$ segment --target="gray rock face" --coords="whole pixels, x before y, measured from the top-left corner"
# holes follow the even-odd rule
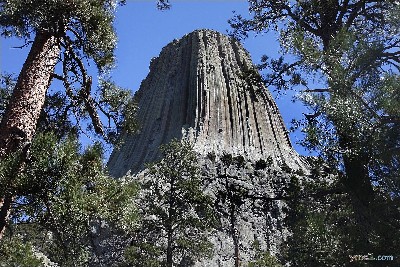
[[[206,191],[214,199],[215,209],[219,215],[221,227],[209,235],[214,247],[214,254],[212,258],[202,260],[195,263],[194,267],[235,267],[237,259],[240,266],[246,266],[260,256],[260,253],[268,253],[273,256],[279,256],[281,251],[280,246],[290,233],[284,223],[285,214],[284,209],[288,207],[283,200],[279,200],[293,175],[277,168],[269,167],[262,169],[255,168],[255,161],[248,161],[239,167],[235,164],[227,165],[218,160],[201,159],[203,177]]]
[[[293,149],[279,111],[269,91],[257,80],[258,76],[248,54],[239,42],[217,32],[208,30],[198,30],[172,42],[162,49],[159,57],[152,60],[149,73],[137,93],[139,110],[138,118],[142,128],[137,134],[124,136],[124,144],[112,153],[108,166],[111,174],[116,177],[124,176],[129,170],[139,181],[144,174],[145,163],[158,160],[160,156],[159,146],[175,138],[181,139],[186,138],[193,142],[195,150],[199,155],[199,166],[202,171],[204,189],[214,200],[216,212],[220,215],[220,228],[210,234],[210,239],[214,245],[214,257],[194,263],[196,267],[221,267],[244,266],[256,258],[256,243],[260,252],[268,252],[272,255],[279,255],[279,246],[290,232],[284,227],[285,208],[286,204],[279,196],[285,195],[284,190],[293,176],[300,177],[308,172],[307,164]],[[231,153],[232,162],[226,163],[222,158]],[[256,163],[260,159],[264,160],[264,166],[260,168]],[[240,166],[234,161],[239,158]]]
[[[144,164],[159,159],[160,155],[158,148],[161,144],[169,142],[171,139],[187,137],[194,141],[196,151],[204,155],[212,151],[217,155],[228,153],[255,159],[272,157],[275,166],[285,163],[291,168],[303,168],[304,163],[291,146],[286,129],[274,100],[266,88],[256,80],[258,74],[255,70],[249,55],[239,42],[215,31],[207,30],[198,30],[172,42],[162,49],[159,57],[152,60],[149,73],[137,93],[139,110],[138,117],[141,127],[139,134],[124,136],[125,145],[112,153],[108,164],[111,175],[121,177],[129,171],[136,173],[144,168]]]

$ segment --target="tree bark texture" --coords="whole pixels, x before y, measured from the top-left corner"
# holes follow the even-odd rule
[[[168,229],[167,246],[167,260],[166,258],[167,267],[173,267],[173,233],[172,229]]]
[[[235,263],[234,267],[238,267],[240,266],[239,247],[239,236],[238,231],[236,228],[236,222],[235,218],[236,218],[235,210],[235,206],[236,205],[232,204],[230,214],[231,225],[231,229],[234,246],[234,259]]]
[[[30,143],[35,133],[38,119],[44,103],[47,90],[49,87],[54,69],[59,57],[60,47],[54,34],[43,32],[37,32],[30,51],[20,73],[10,101],[8,105],[0,126],[0,161],[12,153],[17,151]],[[0,204],[0,239],[2,238],[9,215],[13,196],[12,187],[12,180],[10,184],[1,186],[8,187],[7,192],[1,199]]]
[[[369,174],[367,165],[368,163],[368,156],[362,153],[357,153],[359,154],[353,156],[349,155],[343,155],[343,162],[346,175],[345,184],[355,198],[359,201],[365,206],[369,206],[369,204],[373,201],[374,197],[374,193]],[[342,147],[345,148],[351,147],[352,142],[349,142],[350,137],[348,137],[344,134],[339,134],[339,142]]]

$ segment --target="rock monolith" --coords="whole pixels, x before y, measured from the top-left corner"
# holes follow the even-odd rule
[[[139,180],[146,176],[146,164],[160,159],[159,147],[173,139],[187,139],[192,142],[199,157],[199,163],[204,183],[204,190],[212,197],[216,211],[219,215],[219,228],[211,232],[209,239],[214,247],[214,256],[188,265],[182,261],[179,266],[214,267],[245,266],[258,257],[257,253],[269,253],[273,256],[279,255],[281,245],[291,232],[284,224],[286,205],[284,200],[285,190],[293,177],[301,179],[308,173],[307,162],[295,152],[291,145],[288,134],[274,99],[261,81],[258,72],[252,62],[249,54],[238,41],[215,31],[207,30],[197,30],[165,46],[158,57],[151,61],[149,73],[137,93],[138,107],[138,120],[141,128],[136,134],[123,135],[123,145],[112,153],[108,165],[111,175],[119,178],[129,172]]]
[[[239,42],[220,33],[209,30],[198,30],[172,42],[162,49],[160,56],[151,61],[149,74],[142,83],[137,93],[139,111],[138,118],[141,128],[137,134],[124,136],[124,145],[112,153],[108,165],[112,175],[119,177],[130,171],[136,173],[144,168],[144,164],[159,159],[159,146],[173,139],[187,137],[194,140],[196,151],[202,154],[213,152],[217,154],[229,153],[255,159],[272,157],[275,165],[286,163],[289,167],[300,168],[304,163],[292,148],[287,131],[273,97],[258,79],[258,74],[248,53]]]

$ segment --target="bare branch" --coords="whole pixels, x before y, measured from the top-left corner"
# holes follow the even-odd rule
[[[52,78],[55,78],[61,81],[64,81],[64,77],[55,73],[53,73],[52,76]]]
[[[11,48],[18,49],[22,49],[27,46],[28,46],[34,42],[32,41],[27,41],[26,43],[21,46],[15,46]]]
[[[84,104],[85,102],[85,107],[92,121],[93,126],[96,133],[101,135],[104,136],[104,133],[102,124],[97,111],[95,107],[94,101],[90,94],[90,89],[92,84],[92,80],[91,77],[89,77],[86,84],[85,88],[82,92],[85,94],[81,94],[83,98]]]
[[[332,91],[328,88],[321,88],[317,89],[308,89],[302,91],[304,92],[319,93],[331,92]]]

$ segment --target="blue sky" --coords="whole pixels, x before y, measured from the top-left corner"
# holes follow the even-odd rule
[[[172,8],[166,11],[160,11],[156,9],[155,0],[128,0],[126,5],[119,8],[115,25],[119,40],[116,52],[117,64],[112,74],[113,78],[120,86],[134,90],[138,89],[142,80],[146,77],[151,58],[158,56],[162,48],[174,39],[177,39],[194,30],[204,28],[211,29],[226,33],[229,28],[228,19],[232,17],[234,11],[245,16],[248,14],[248,4],[246,0],[196,0],[171,0]],[[30,48],[18,49],[13,47],[22,45],[24,41],[13,39],[1,39],[0,72],[14,73],[18,74]],[[273,57],[279,55],[279,45],[273,34],[259,36],[252,36],[244,42],[244,46],[250,53],[254,62],[258,63],[263,54]],[[293,117],[299,118],[304,110],[300,104],[292,104],[290,96],[281,96],[276,99],[287,127]],[[304,150],[295,144],[299,134],[291,134],[291,141],[299,153],[304,154]]]

